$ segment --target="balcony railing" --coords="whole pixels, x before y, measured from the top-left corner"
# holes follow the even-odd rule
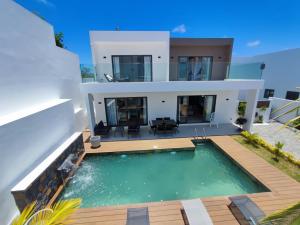
[[[264,67],[264,63],[238,63],[216,62],[210,62],[209,64],[197,63],[168,63],[170,64],[162,63],[123,63],[116,66],[110,63],[104,63],[93,65],[83,64],[80,66],[81,70],[82,80],[83,83],[92,82],[140,82],[163,81],[205,81],[214,80],[237,79],[261,79]]]

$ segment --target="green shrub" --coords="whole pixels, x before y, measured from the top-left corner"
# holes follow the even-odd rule
[[[247,131],[243,131],[242,130],[241,135],[246,139],[247,143],[251,144],[255,146],[258,145],[263,147],[270,152],[275,155],[275,159],[279,160],[277,159],[280,157],[281,157],[295,165],[299,166],[300,168],[300,160],[295,159],[294,155],[291,154],[282,150],[284,144],[280,142],[277,142],[274,146],[270,144],[256,134],[251,134],[251,133]]]

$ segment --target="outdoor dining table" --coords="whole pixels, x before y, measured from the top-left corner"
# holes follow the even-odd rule
[[[172,125],[176,126],[176,121],[172,119],[170,120],[152,120],[152,124],[153,126],[157,126],[161,124],[165,124]]]

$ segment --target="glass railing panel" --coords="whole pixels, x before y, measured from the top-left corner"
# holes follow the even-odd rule
[[[94,65],[82,64],[80,66],[82,82],[84,83],[95,82],[96,78],[96,72],[95,67]]]
[[[197,63],[191,63],[187,64],[170,62],[171,63],[120,63],[117,65],[110,63],[101,63],[94,65],[83,64],[80,66],[82,77],[82,83],[93,82],[134,82],[179,81],[207,81],[214,80],[237,79],[261,79],[263,67],[264,64],[260,63],[251,63],[241,64],[225,62],[215,62],[208,60]]]
[[[264,68],[264,64],[260,62],[255,62],[251,63],[231,63],[228,71],[228,75],[227,78],[230,79],[261,79],[262,77],[262,72]]]

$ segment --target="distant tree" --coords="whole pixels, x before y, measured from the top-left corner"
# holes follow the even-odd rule
[[[59,33],[55,33],[55,36],[56,46],[63,48],[64,48],[64,39],[63,41],[64,37],[64,34],[61,32],[57,32]]]

